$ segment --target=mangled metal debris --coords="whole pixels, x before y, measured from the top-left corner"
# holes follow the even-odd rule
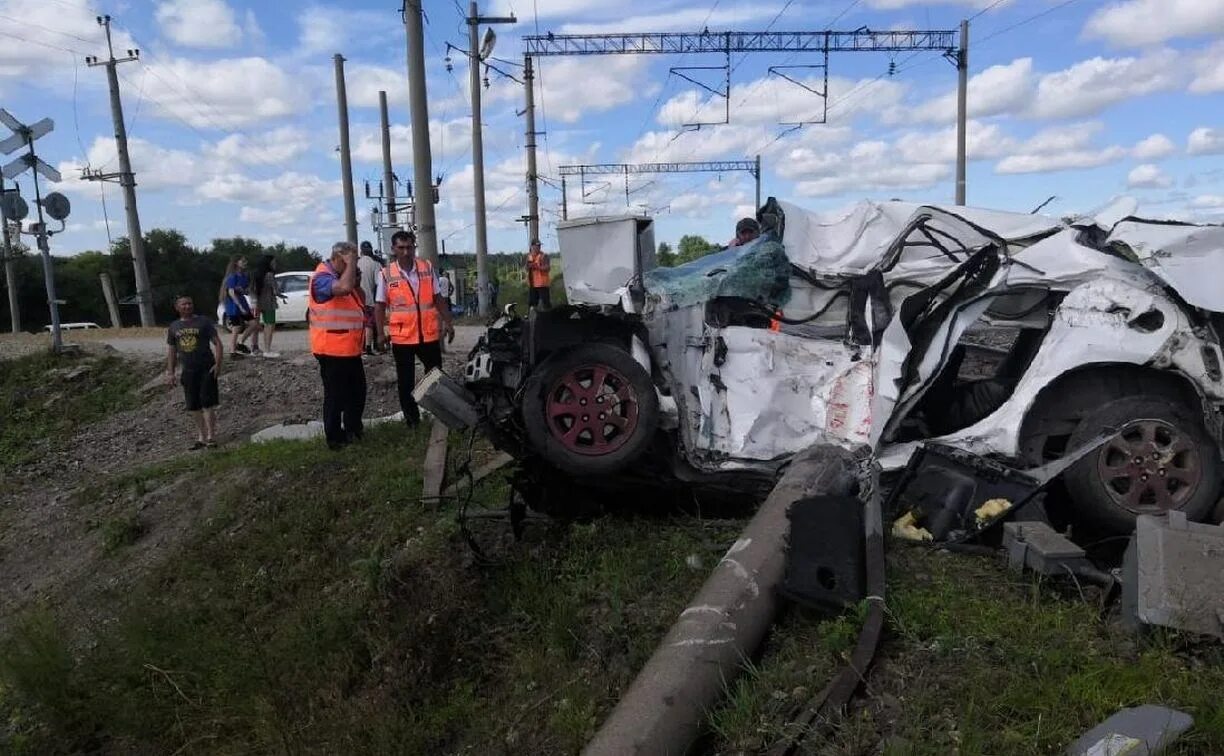
[[[1224,227],[1138,220],[1132,203],[1118,202],[1092,217],[1070,219],[967,208],[868,202],[835,217],[772,200],[757,213],[765,230],[758,241],[670,270],[655,269],[652,223],[648,218],[585,219],[558,228],[569,306],[497,320],[471,355],[464,384],[484,432],[515,458],[600,489],[678,484],[699,489],[764,491],[794,454],[817,443],[867,444],[888,469],[901,470],[925,441],[1026,471],[1060,458],[1112,427],[1117,437],[1061,472],[1083,522],[1106,531],[1129,532],[1136,515],[1176,510],[1202,520],[1221,493],[1222,328],[1224,297],[1205,284],[1224,250]],[[990,522],[1016,507],[1016,499],[1000,494],[976,502]],[[1009,334],[1005,346],[981,360],[973,341],[981,332]]]
[[[1123,570],[1123,615],[1135,628],[1141,624],[1164,626],[1224,639],[1224,525],[1211,525],[1189,522],[1183,513],[1171,512],[1166,519],[1143,515],[1138,518],[1136,532],[1125,556]]]

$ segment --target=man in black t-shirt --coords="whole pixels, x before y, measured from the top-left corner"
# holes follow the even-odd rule
[[[174,385],[176,362],[181,360],[182,370],[179,382],[183,385],[186,410],[192,414],[197,427],[197,440],[190,448],[195,449],[215,446],[216,421],[215,410],[219,400],[217,379],[221,370],[223,347],[215,325],[211,319],[195,314],[193,299],[188,296],[180,296],[174,305],[181,318],[169,326],[167,337],[167,384]]]

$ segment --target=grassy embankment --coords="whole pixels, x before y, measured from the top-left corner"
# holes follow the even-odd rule
[[[42,349],[18,359],[0,360],[0,473],[12,469],[61,444],[70,437],[73,430],[114,412],[134,406],[138,400],[133,389],[141,383],[141,373],[119,357],[67,354],[55,357],[49,350]]]
[[[1149,703],[1164,704],[1191,712],[1197,724],[1173,752],[1183,754],[1224,754],[1224,648],[1164,630],[1137,639],[1100,617],[1097,604],[1082,599],[1074,585],[1057,586],[1011,573],[993,561],[897,545],[890,559],[887,635],[852,713],[811,753],[834,754],[880,753],[890,756],[961,754],[1057,754],[1089,728],[1121,708]],[[858,627],[852,616],[826,621],[794,610],[775,629],[762,660],[729,690],[729,699],[712,715],[712,748],[724,752],[761,753],[790,734],[785,724],[789,711],[819,689],[854,647]]]
[[[186,543],[112,609],[115,619],[98,627],[76,627],[48,607],[28,613],[0,644],[0,752],[209,753],[287,752],[350,753],[570,753],[581,747],[705,575],[684,562],[694,552],[709,566],[734,535],[734,528],[699,523],[616,519],[537,530],[500,568],[474,567],[456,528],[454,505],[419,502],[425,433],[384,426],[372,429],[363,444],[335,454],[316,441],[250,445],[119,475],[75,496],[75,507],[114,497],[115,491],[199,490],[210,508]],[[100,529],[111,559],[123,560],[132,540],[158,537],[158,530],[124,528]],[[505,482],[494,480],[481,485],[474,495],[491,505],[504,500]],[[182,507],[205,506],[188,496]]]

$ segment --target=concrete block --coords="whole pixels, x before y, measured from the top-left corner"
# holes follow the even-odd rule
[[[459,430],[475,425],[479,420],[474,396],[439,369],[435,368],[428,373],[420,383],[414,388],[413,395],[419,405],[430,412],[450,429]]]
[[[1166,518],[1144,515],[1137,518],[1134,548],[1135,565],[1134,612],[1142,623],[1165,626],[1224,639],[1224,526],[1189,522],[1182,512],[1171,512]]]
[[[1145,705],[1119,711],[1077,740],[1066,751],[1067,756],[1155,756],[1166,749],[1193,725],[1193,718],[1184,712],[1155,705]]]
[[[1009,522],[1004,524],[1004,537],[1003,544],[1010,568],[1018,572],[1026,568],[1044,575],[1065,575],[1088,565],[1084,550],[1044,522]]]

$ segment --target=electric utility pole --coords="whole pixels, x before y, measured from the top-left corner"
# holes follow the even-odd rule
[[[957,66],[960,76],[960,98],[964,100],[967,87],[967,54],[960,55],[953,30],[901,30],[880,32],[863,29],[854,31],[758,32],[731,31],[714,32],[591,34],[543,34],[524,37],[524,67],[531,68],[533,57],[644,54],[722,54],[725,58],[724,66],[676,67],[670,71],[725,100],[725,112],[719,122],[685,124],[686,131],[728,123],[731,116],[731,54],[765,52],[821,55],[818,63],[772,66],[768,71],[797,85],[823,100],[824,114],[820,117],[786,125],[795,126],[826,123],[828,110],[828,59],[832,52],[915,52],[927,50],[941,53]],[[716,89],[682,72],[723,70],[722,86]],[[823,83],[815,86],[785,73],[793,68],[823,72]],[[538,176],[529,169],[528,203],[538,195]],[[528,166],[534,165],[535,141],[528,139]],[[967,24],[962,24],[961,46],[967,46]],[[534,131],[534,116],[529,102],[528,129]],[[962,119],[958,139],[963,141],[964,123]],[[964,170],[962,155],[958,162],[958,173]],[[529,206],[529,215],[537,215],[537,209]]]
[[[424,200],[414,203],[418,254],[432,264],[438,263],[436,223],[433,200],[432,160],[431,155],[424,51],[423,10],[422,6],[423,0],[404,0],[402,10],[406,34],[408,79],[413,148],[414,180],[418,196],[424,193]]]
[[[135,192],[136,185],[129,156],[127,136],[116,68],[119,63],[139,60],[139,49],[128,49],[126,57],[116,59],[114,53],[111,32],[111,16],[97,16],[97,23],[105,28],[108,48],[108,59],[100,60],[94,56],[85,57],[89,67],[104,66],[107,73],[120,172],[107,174],[100,171],[88,171],[83,174],[83,179],[105,181],[117,179],[123,190],[130,250],[132,254],[141,323],[142,327],[152,327],[155,323],[151,289]]]
[[[11,330],[14,335],[21,330],[21,325],[17,283],[16,258],[11,242],[9,220],[0,216],[0,235],[2,235],[4,262],[10,316]],[[5,189],[3,174],[0,174],[0,199],[9,190]]]
[[[483,43],[479,41],[479,28],[481,24],[498,24],[517,23],[516,17],[481,17],[476,0],[469,2],[469,14],[466,20],[469,27],[469,81],[472,109],[472,136],[475,219],[475,240],[477,271],[478,315],[485,316],[489,309],[487,245],[487,222],[485,200],[481,110],[480,65],[492,52],[496,37],[491,29],[487,30]]]
[[[525,219],[528,225],[529,235],[528,242],[539,238],[539,212],[538,177],[534,104],[534,70],[532,58],[526,55],[524,62],[525,116],[526,121],[525,142],[527,153],[527,175],[528,213]]]
[[[334,55],[335,80],[339,122],[340,152],[345,218],[346,238],[349,243],[356,245],[358,241],[354,192],[352,176],[347,98],[344,74],[344,57],[338,53]]]
[[[383,181],[385,192],[387,223],[393,227],[397,225],[397,214],[395,206],[396,189],[391,156],[391,144],[387,97],[386,91],[379,91],[379,99],[382,145],[383,173]]]
[[[960,46],[957,57],[958,85],[957,155],[955,204],[961,206],[966,205],[967,133],[967,101],[969,24],[967,20],[962,20],[960,27]]]

